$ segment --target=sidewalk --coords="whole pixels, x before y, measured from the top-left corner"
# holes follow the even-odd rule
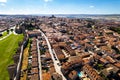
[[[2,38],[0,38],[0,41],[6,38],[13,33],[11,31],[8,35]]]
[[[4,37],[0,38],[0,41],[6,38],[13,33],[13,34],[17,35],[17,34],[14,29],[11,33],[11,30],[8,35]],[[3,32],[2,31],[2,33],[3,33]]]

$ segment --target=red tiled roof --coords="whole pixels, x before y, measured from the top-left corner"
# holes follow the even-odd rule
[[[87,74],[91,80],[103,80],[101,76],[99,76],[99,75],[92,67],[87,64],[83,66],[83,71],[87,73]]]
[[[38,74],[39,73],[38,68],[32,68],[31,73],[34,74]]]

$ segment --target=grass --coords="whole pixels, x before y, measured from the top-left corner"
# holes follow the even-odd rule
[[[16,53],[15,52],[18,47],[18,42],[22,40],[23,38],[23,34],[17,35],[12,34],[6,38],[5,39],[0,41],[0,80],[9,80],[9,77],[7,69],[8,65],[13,64],[14,60],[13,62],[12,56]]]
[[[8,31],[5,31],[0,38],[2,38],[8,35],[7,32]]]
[[[27,73],[28,61],[29,51],[28,53],[29,49],[30,48],[25,48],[23,56],[22,65],[21,71],[22,70],[23,71],[22,74],[23,76],[19,79],[22,80],[27,80]],[[25,70],[25,71],[24,72],[24,70]]]

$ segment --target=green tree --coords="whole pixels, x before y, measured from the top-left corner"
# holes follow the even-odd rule
[[[7,34],[9,34],[9,30],[7,30]]]

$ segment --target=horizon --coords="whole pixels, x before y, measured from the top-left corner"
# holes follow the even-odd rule
[[[120,15],[120,14],[48,14],[44,13],[46,14],[0,14],[1,15],[37,15],[35,16],[40,15],[44,15],[42,16],[47,15],[81,15],[85,16],[83,15],[88,16],[98,16],[96,15],[101,16],[107,15],[105,16],[110,15],[110,16],[113,15]]]
[[[99,15],[104,14],[102,15],[109,14],[107,15],[112,14],[120,14],[120,8],[119,10],[120,5],[118,4],[120,4],[120,0],[35,0],[37,1],[33,0],[0,0],[0,14],[13,15],[25,15],[38,14],[36,15],[42,14],[46,15],[53,14],[82,14]]]

